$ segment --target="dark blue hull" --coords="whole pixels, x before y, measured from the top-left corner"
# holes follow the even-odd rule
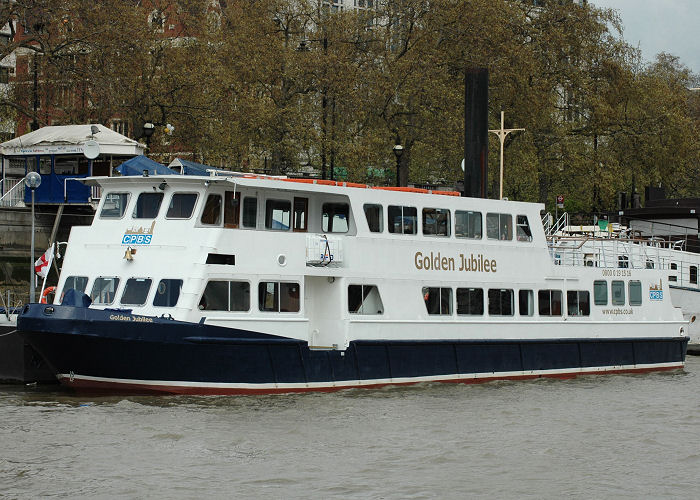
[[[304,341],[247,331],[181,322],[160,318],[145,318],[117,311],[34,304],[26,308],[18,321],[18,329],[31,345],[46,359],[61,382],[76,388],[193,394],[231,394],[337,390],[344,388],[416,383],[425,381],[472,382],[496,379],[519,379],[545,376],[568,377],[589,373],[630,372],[683,368],[688,338],[520,340],[364,341],[352,341],[347,350],[311,350]]]

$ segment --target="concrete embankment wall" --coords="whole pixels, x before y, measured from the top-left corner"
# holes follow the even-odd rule
[[[33,259],[30,255],[31,243],[31,211],[30,207],[22,208],[0,208],[0,292],[5,297],[8,290],[12,292],[13,297],[25,303],[28,296],[30,273],[33,261],[39,258],[47,248],[56,217],[58,206],[48,206],[36,205],[35,210],[35,255]],[[92,207],[84,206],[69,207],[65,208],[58,227],[55,240],[59,242],[68,240],[71,228],[75,225],[89,225],[93,217]],[[47,280],[47,285],[55,285],[57,281],[57,267],[61,264],[57,260],[57,266],[53,266]],[[65,246],[61,246],[61,253],[65,253]]]

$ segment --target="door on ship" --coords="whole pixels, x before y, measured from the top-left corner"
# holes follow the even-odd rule
[[[342,284],[344,280],[331,277],[305,276],[305,307],[309,323],[309,346],[324,348],[343,348],[346,338],[346,324],[342,319],[344,313],[343,306],[343,293]]]

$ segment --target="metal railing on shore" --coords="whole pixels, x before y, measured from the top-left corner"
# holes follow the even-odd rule
[[[5,184],[3,186],[6,190],[5,194],[0,198],[0,207],[9,207],[24,206],[24,197],[25,193],[24,186],[24,178],[19,179],[5,178],[4,180]]]

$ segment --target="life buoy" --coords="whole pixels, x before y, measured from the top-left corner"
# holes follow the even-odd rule
[[[56,287],[55,286],[51,286],[46,288],[45,288],[41,295],[40,302],[41,303],[47,303],[47,298],[48,294],[55,292]]]

